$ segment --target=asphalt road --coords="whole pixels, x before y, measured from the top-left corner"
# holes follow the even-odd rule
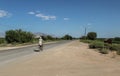
[[[35,55],[34,54],[35,51],[33,50],[38,48],[38,46],[29,46],[27,47],[20,48],[7,50],[1,51],[0,52],[0,66],[3,65],[4,65],[11,62],[23,57],[31,55]],[[46,50],[60,45],[67,43],[72,41],[58,41],[60,42],[53,43],[45,44],[43,49],[45,49],[42,51],[46,51]]]

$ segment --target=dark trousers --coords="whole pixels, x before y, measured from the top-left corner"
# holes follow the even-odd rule
[[[39,45],[39,50],[42,51],[43,51],[43,45]]]

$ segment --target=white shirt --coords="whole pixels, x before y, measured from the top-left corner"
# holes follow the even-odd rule
[[[43,43],[43,41],[40,37],[39,41],[39,45],[42,45]]]

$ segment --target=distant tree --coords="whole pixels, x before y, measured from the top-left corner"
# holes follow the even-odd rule
[[[120,44],[120,37],[117,37],[113,38],[113,43],[115,43]]]
[[[45,42],[47,39],[47,37],[46,36],[42,36],[42,38]]]
[[[95,40],[97,36],[97,33],[95,32],[90,32],[87,34],[87,38],[91,40]]]
[[[114,41],[120,41],[120,37],[116,37],[115,36]]]
[[[83,36],[81,37],[79,38],[81,39],[87,39],[87,36]]]
[[[71,36],[67,34],[68,35],[63,36],[62,40],[63,39],[66,40],[72,40],[72,36]]]
[[[47,35],[47,39],[50,40],[54,40],[54,39],[51,35]]]

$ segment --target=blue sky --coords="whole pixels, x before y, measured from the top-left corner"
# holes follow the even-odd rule
[[[6,30],[13,29],[20,29],[18,28],[28,31],[35,32],[39,32],[56,35],[57,36],[62,36],[65,34],[69,34],[75,37],[79,37],[83,35],[84,35],[84,31],[85,27],[87,28],[87,32],[91,32],[92,31],[97,32],[99,38],[100,37],[116,37],[120,36],[120,0],[0,0],[0,32],[5,32]]]

